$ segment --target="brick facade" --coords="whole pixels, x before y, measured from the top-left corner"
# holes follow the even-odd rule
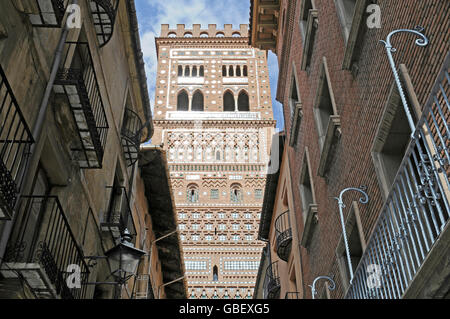
[[[289,151],[290,170],[297,223],[300,239],[304,230],[304,224],[299,186],[305,147],[309,153],[316,202],[318,206],[318,222],[312,235],[309,246],[301,248],[303,279],[303,289],[307,298],[312,297],[309,286],[318,275],[333,275],[337,286],[331,293],[331,298],[343,298],[345,291],[341,280],[336,254],[336,247],[342,233],[339,217],[338,203],[335,199],[344,188],[365,185],[370,198],[368,204],[358,204],[363,236],[365,241],[369,240],[384,202],[371,153],[380,121],[394,83],[394,79],[383,44],[378,41],[384,40],[391,31],[398,29],[412,29],[419,24],[431,43],[425,48],[415,45],[416,37],[409,33],[401,33],[393,36],[392,42],[397,51],[393,54],[397,65],[404,64],[409,74],[419,104],[422,108],[429,95],[449,50],[450,5],[449,1],[420,1],[416,0],[398,1],[374,1],[381,9],[381,28],[367,29],[365,25],[368,13],[363,14],[360,36],[356,40],[356,57],[348,71],[342,68],[346,45],[335,3],[340,1],[318,0],[312,1],[313,8],[317,10],[316,30],[309,67],[301,69],[304,52],[304,41],[299,24],[300,14],[305,1],[280,1],[279,18],[285,17],[286,21],[280,20],[278,34],[287,34],[280,38],[275,49],[280,63],[280,74],[277,98],[283,104],[286,127],[286,136],[290,137],[291,125],[290,99],[293,76],[298,82],[298,96],[303,113],[296,143]],[[318,131],[314,112],[317,102],[319,85],[325,80],[330,85],[334,99],[335,112],[340,118],[339,136],[323,177],[318,174],[321,155]],[[359,194],[350,192],[343,197],[347,207],[343,213],[348,214],[351,201],[358,201]],[[326,79],[321,78],[325,58],[328,72]],[[369,5],[367,1],[354,1],[358,4]]]

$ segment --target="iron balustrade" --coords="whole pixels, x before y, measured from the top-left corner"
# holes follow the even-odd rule
[[[300,299],[300,293],[298,292],[287,292],[285,296],[285,299]]]
[[[265,277],[263,285],[263,298],[266,299],[279,299],[280,295],[280,280],[278,270],[278,261],[275,261],[268,266],[266,270]]]
[[[61,27],[64,17],[68,3],[68,0],[31,0],[31,13],[28,14],[30,21],[34,26],[41,27]]]
[[[87,285],[89,274],[89,269],[84,259],[84,255],[72,231],[67,218],[57,197],[53,196],[22,196],[20,200],[20,212],[7,248],[4,261],[8,269],[13,269],[24,274],[38,264],[45,274],[44,278],[38,279],[44,282],[50,282],[52,286],[44,288],[37,284],[38,280],[31,276],[23,276],[33,279],[29,284],[36,295],[41,298],[84,299],[89,297]],[[67,282],[71,274],[69,265],[75,265],[79,267],[81,288],[69,288]]]
[[[109,207],[104,220],[101,224],[102,230],[107,231],[111,231],[112,235],[115,239],[119,239],[122,235],[126,228],[128,230],[131,236],[133,236],[133,244],[135,241],[136,229],[134,223],[128,195],[125,187],[121,186],[117,187],[108,186],[110,187],[106,187],[111,190],[111,199]]]
[[[282,260],[287,261],[289,257],[291,251],[292,243],[292,231],[289,216],[289,210],[279,215],[275,221],[276,241],[276,248],[277,254]]]
[[[24,169],[28,160],[31,146],[34,142],[31,131],[30,131],[3,70],[0,64],[0,161],[0,219],[12,219],[14,208],[23,179]]]
[[[81,168],[101,168],[102,164],[108,131],[109,127],[99,87],[89,46],[87,42],[66,42],[66,56],[55,80],[54,91],[58,94],[63,94],[67,96],[77,129],[79,141],[72,149],[75,158],[78,162]]]
[[[139,152],[142,135],[142,122],[138,114],[128,108],[125,108],[125,113],[121,132],[122,140],[122,145],[126,161],[129,167],[137,161]]]
[[[110,40],[113,34],[116,15],[119,3],[119,0],[90,0],[89,3],[91,13],[93,18],[94,26],[99,43],[101,48],[102,47],[107,44]]]
[[[450,77],[448,72],[450,61],[449,55],[421,115],[386,201],[350,286],[345,298],[369,298],[392,299],[402,298],[441,234],[448,225],[449,219],[449,188],[450,158],[449,154],[450,136],[449,120],[450,116]]]

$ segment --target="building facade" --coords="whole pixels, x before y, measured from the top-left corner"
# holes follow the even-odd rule
[[[449,294],[449,155],[449,74],[450,26],[448,16],[450,5],[448,1],[407,1],[323,0],[273,1],[253,0],[251,14],[250,43],[257,48],[271,50],[277,54],[280,68],[277,98],[283,105],[286,128],[286,150],[283,161],[289,161],[292,198],[288,206],[293,207],[299,243],[298,253],[301,269],[301,286],[297,287],[299,298],[448,298]],[[286,263],[276,254],[271,254],[271,262]],[[281,271],[275,277],[289,277]],[[281,291],[290,290],[281,283]],[[269,214],[277,215],[275,207]],[[283,200],[278,193],[275,201]],[[310,285],[315,287],[314,296]]]
[[[273,118],[266,52],[248,46],[248,25],[241,25],[239,29],[233,29],[231,24],[219,30],[215,25],[209,25],[206,30],[195,24],[192,29],[186,29],[184,25],[177,25],[177,29],[170,29],[168,25],[162,25],[161,34],[156,40],[158,59],[153,144],[162,146],[168,154],[169,169],[178,216],[179,229],[182,242],[190,298],[252,298],[263,243],[257,240],[257,233],[272,137],[275,124]]]
[[[175,216],[171,205],[165,205],[166,217],[161,220],[158,207],[151,200],[159,193],[151,188],[153,182],[166,189],[166,203],[172,203],[168,174],[161,173],[165,156],[161,150],[149,160],[149,150],[140,151],[140,143],[150,139],[153,133],[152,119],[137,25],[134,1],[34,1],[3,1],[0,16],[0,256],[0,298],[59,298],[68,299],[157,297],[162,298],[182,298],[186,296],[185,281],[169,286],[169,282],[184,275],[178,236],[158,241],[162,233],[174,228]],[[122,247],[120,243],[135,251],[140,265],[137,272],[118,285],[117,276],[125,273],[114,271],[115,259],[108,257]],[[172,254],[171,261],[161,251],[161,244]],[[157,168],[158,174],[148,173]]]

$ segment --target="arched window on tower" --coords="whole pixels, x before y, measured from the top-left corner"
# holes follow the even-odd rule
[[[227,91],[224,95],[224,111],[227,112],[234,112],[235,110],[235,102],[234,95],[229,91]]]
[[[242,67],[238,66],[236,68],[236,76],[240,77],[241,75],[241,68]]]
[[[231,198],[231,202],[235,203],[239,203],[242,202],[243,196],[242,189],[240,185],[239,184],[235,184],[231,186],[231,193],[230,191]]]
[[[246,92],[244,91],[243,91],[239,94],[238,101],[238,110],[244,112],[249,112],[249,98]]]
[[[213,281],[218,281],[218,267],[215,265],[213,268]]]
[[[199,198],[199,195],[198,186],[194,184],[192,184],[188,186],[187,193],[187,201],[191,203],[197,203]]]
[[[200,66],[199,72],[199,76],[202,77],[204,77],[204,66]]]
[[[234,76],[234,67],[233,66],[229,66],[229,75],[230,77]]]
[[[220,150],[216,150],[216,161],[221,161],[222,159],[221,151]]]
[[[197,66],[193,66],[192,72],[192,76],[195,77],[197,77],[198,69],[197,71]]]
[[[183,68],[180,64],[178,67],[178,76],[183,76]]]
[[[191,67],[187,66],[186,65],[184,75],[185,77],[189,77],[190,75],[190,68]]]
[[[193,96],[192,105],[192,111],[203,111],[204,109],[204,99],[203,95],[200,91],[196,91]]]
[[[177,111],[188,111],[189,107],[189,98],[187,92],[183,90],[183,91],[180,92],[177,97]]]
[[[245,66],[243,66],[243,76],[247,77],[248,75],[248,68],[245,64]]]
[[[224,64],[222,67],[222,76],[225,77],[227,76],[227,68]]]

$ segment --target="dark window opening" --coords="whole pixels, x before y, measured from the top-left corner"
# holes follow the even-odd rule
[[[244,112],[248,112],[249,110],[249,98],[247,94],[248,93],[242,92],[239,94],[238,101],[238,110]]]
[[[235,110],[235,101],[234,96],[231,92],[227,91],[224,95],[224,111],[227,112],[234,112]]]
[[[177,99],[177,111],[188,111],[189,107],[189,99],[188,94],[184,91],[183,91],[179,93]]]
[[[192,102],[192,111],[203,111],[204,109],[204,98],[202,93],[198,91],[194,94]]]

